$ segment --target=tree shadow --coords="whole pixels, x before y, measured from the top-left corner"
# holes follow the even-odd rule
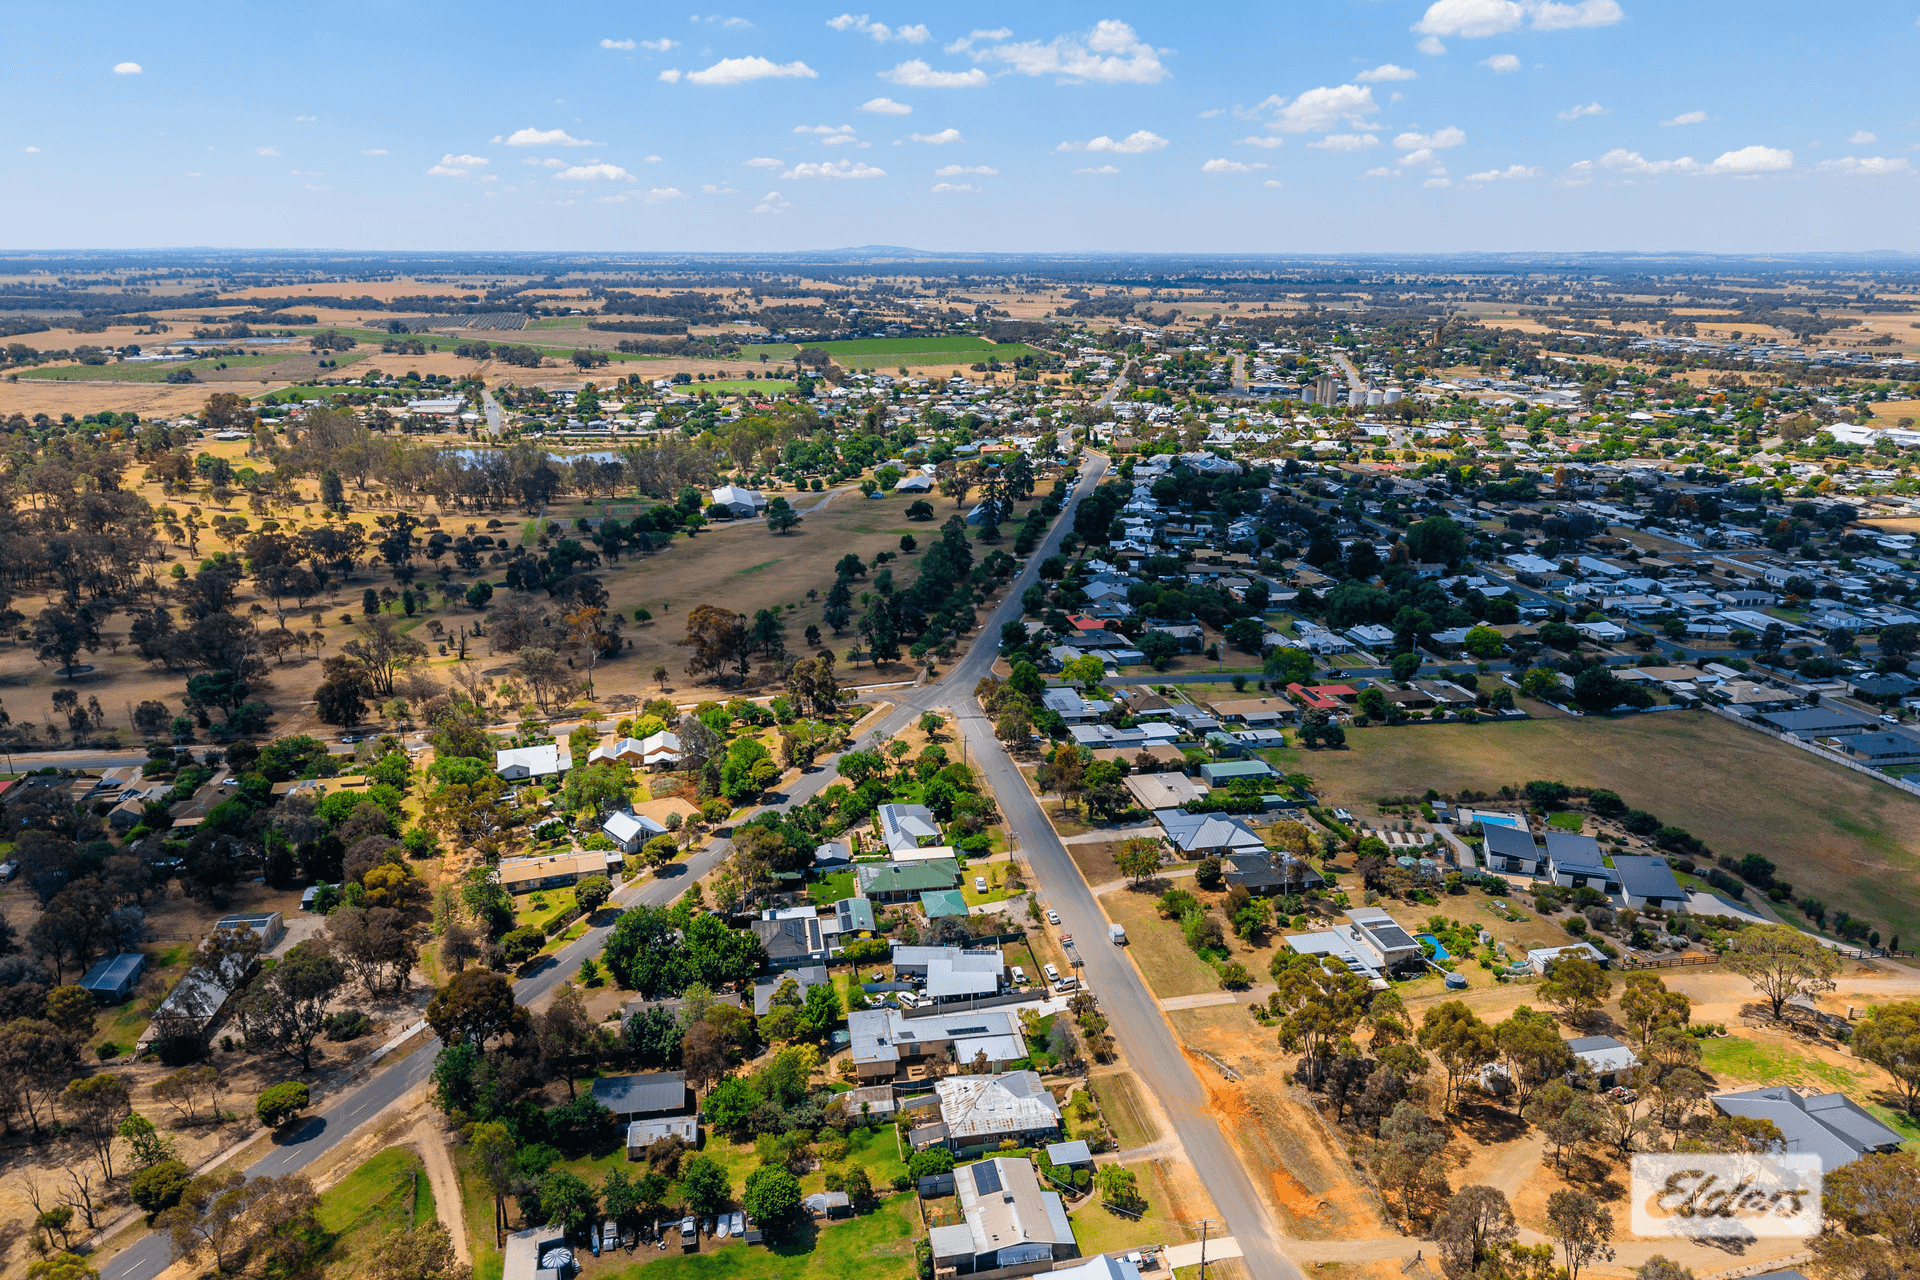
[[[1523,1118],[1512,1111],[1487,1103],[1462,1104],[1457,1113],[1456,1124],[1463,1134],[1482,1144],[1491,1145],[1503,1144],[1518,1140],[1528,1131],[1529,1126]]]
[[[798,1258],[811,1255],[818,1245],[819,1223],[805,1214],[791,1224],[782,1228],[778,1236],[768,1234],[764,1244],[775,1256],[786,1258]]]

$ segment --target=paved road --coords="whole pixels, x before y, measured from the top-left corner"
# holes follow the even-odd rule
[[[1136,970],[1119,949],[1088,947],[1085,974],[1100,998],[1128,1062],[1166,1108],[1206,1189],[1232,1233],[1247,1249],[1246,1264],[1259,1280],[1299,1280],[1300,1273],[1272,1244],[1276,1234],[1236,1154],[1208,1109],[1206,1096]],[[1033,555],[967,653],[936,683],[884,693],[896,706],[871,734],[881,742],[931,708],[948,706],[1005,814],[1017,846],[1026,852],[1044,894],[1070,929],[1095,940],[1105,935],[1105,920],[1054,831],[970,696],[997,656],[999,627],[1020,615],[1020,595],[1072,525],[1064,515]],[[305,1168],[427,1079],[439,1046],[432,1042],[337,1097],[287,1141],[247,1169],[253,1175],[283,1174]],[[664,876],[628,884],[614,895],[613,906],[667,903],[728,855],[729,842],[717,839]],[[521,1003],[535,1002],[576,971],[582,958],[597,954],[611,925],[593,928],[515,986]],[[149,1233],[103,1266],[102,1280],[153,1280],[171,1261],[167,1238]],[[802,774],[784,793],[770,798],[776,807],[803,802],[838,776],[831,763]],[[1097,456],[1083,468],[1074,498],[1085,496],[1106,472],[1107,460]]]
[[[485,416],[488,432],[495,435],[502,434],[505,428],[505,416],[502,408],[494,397],[491,388],[483,390],[482,399],[482,406]]]
[[[74,751],[36,752],[8,752],[3,758],[8,761],[12,772],[25,772],[49,766],[71,769],[107,768],[144,763],[148,757],[145,751],[104,752],[83,749]]]

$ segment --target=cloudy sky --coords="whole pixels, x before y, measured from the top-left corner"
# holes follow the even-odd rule
[[[1723,251],[1920,250],[1920,104],[1907,86],[1920,44],[1920,0],[1813,6],[1798,0],[1368,0],[1189,6],[1079,3],[845,10],[788,3],[693,14],[649,4],[388,3],[1,5],[10,103],[0,118],[0,248],[172,246],[776,251],[888,243],[934,249],[1308,252],[1669,249]]]

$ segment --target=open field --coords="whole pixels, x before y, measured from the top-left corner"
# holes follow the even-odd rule
[[[1007,350],[982,337],[950,334],[940,335],[929,334],[896,338],[857,339],[813,344],[838,359],[842,357],[882,357],[895,354],[948,353],[987,353]]]
[[[111,363],[97,366],[80,364],[45,366],[22,370],[18,375],[23,381],[166,383],[169,374],[182,369],[190,371],[203,382],[237,381],[266,374],[283,379],[288,376],[309,376],[318,371],[317,361],[308,352],[287,351],[268,354],[223,357],[185,361],[168,361],[145,363]],[[337,361],[342,368],[367,358],[368,352],[347,352],[338,355]],[[299,366],[299,373],[275,373],[279,366]]]
[[[355,1259],[386,1234],[402,1227],[422,1224],[436,1217],[435,1199],[419,1153],[409,1147],[393,1147],[373,1157],[323,1194],[317,1216],[331,1240],[324,1264],[331,1274],[354,1274],[358,1268]],[[412,1213],[408,1215],[408,1199],[413,1198]]]
[[[1614,789],[1632,806],[1649,811],[1703,840],[1717,854],[1760,853],[1778,864],[1780,878],[1824,901],[1910,938],[1920,936],[1920,800],[1703,712],[1612,719],[1592,718],[1350,731],[1347,750],[1265,752],[1278,768],[1308,772],[1326,806],[1368,804],[1380,794],[1493,790],[1539,778]]]

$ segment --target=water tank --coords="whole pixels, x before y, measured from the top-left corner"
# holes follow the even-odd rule
[[[1464,974],[1457,972],[1449,972],[1445,978],[1444,983],[1447,988],[1455,990],[1464,989],[1469,985]]]

